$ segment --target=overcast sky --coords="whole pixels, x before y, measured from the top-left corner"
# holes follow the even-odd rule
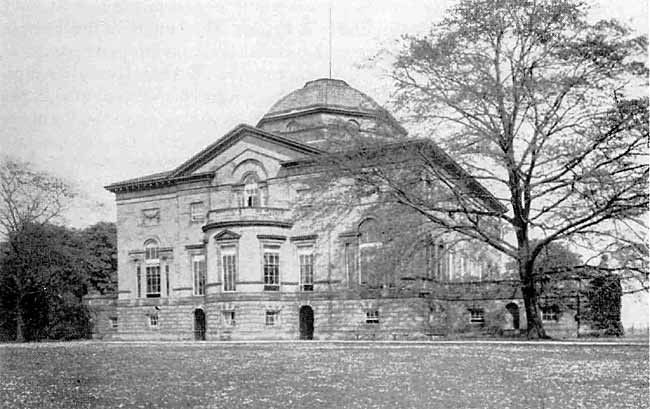
[[[382,47],[391,46],[402,33],[424,33],[453,1],[354,0],[336,1],[249,1],[161,2],[127,1],[115,2],[27,1],[4,2],[0,17],[0,153],[13,155],[73,181],[86,196],[67,217],[71,225],[80,227],[101,220],[115,220],[114,195],[103,190],[104,185],[131,177],[171,169],[240,123],[255,124],[275,101],[310,80],[328,76],[328,9],[332,5],[333,47],[333,74],[385,105],[389,87],[378,71],[359,66]],[[601,1],[594,9],[598,16],[618,18],[642,33],[648,33],[648,1],[635,0]]]

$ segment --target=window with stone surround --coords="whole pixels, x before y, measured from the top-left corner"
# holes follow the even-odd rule
[[[202,254],[192,255],[192,267],[194,282],[194,295],[205,295],[206,273],[206,262],[205,255]]]
[[[191,222],[201,222],[203,221],[205,217],[205,213],[204,206],[203,202],[195,202],[190,204],[190,218]]]
[[[279,245],[264,245],[263,250],[263,266],[264,288],[265,291],[279,291],[280,281],[280,255],[279,251],[280,249]]]
[[[252,173],[245,177],[244,184],[243,207],[259,207],[261,203],[260,202],[260,190],[258,184],[258,176]]]
[[[265,325],[268,326],[275,326],[280,323],[279,322],[279,317],[280,311],[274,310],[267,310],[266,312],[265,321]]]
[[[169,264],[166,264],[165,267],[165,275],[166,281],[165,279],[166,289],[166,296],[169,297],[170,293],[170,269]]]
[[[300,291],[313,291],[314,269],[314,262],[313,245],[303,246],[298,247],[298,251],[300,270]]]
[[[148,240],[145,244],[145,260],[146,298],[156,298],[161,296],[161,275],[158,243],[154,240]]]
[[[154,240],[149,240],[147,241],[146,241],[144,246],[145,252],[145,260],[148,262],[158,262],[159,258],[159,248],[158,243]]]
[[[237,267],[237,247],[233,245],[228,246],[223,246],[220,248],[221,258],[221,263],[223,283],[223,291],[236,291]]]
[[[156,298],[160,297],[161,282],[160,277],[160,266],[146,266],[146,294],[147,298]]]
[[[366,310],[366,323],[369,324],[379,324],[379,311],[376,309]]]
[[[469,320],[471,324],[483,324],[485,321],[484,314],[485,316],[484,309],[482,308],[473,308],[469,309],[470,316],[470,320]]]
[[[236,312],[233,310],[227,310],[222,312],[223,322],[225,326],[230,327],[235,327],[236,325]]]
[[[138,264],[136,264],[136,283],[137,289],[136,287],[137,298],[141,298],[142,294],[141,293],[142,286],[141,285],[142,280],[141,273],[141,266],[138,262]]]
[[[155,314],[151,314],[148,316],[149,320],[149,326],[152,328],[158,328],[159,324],[159,321],[158,314],[153,313]]]
[[[375,219],[369,218],[363,221],[359,226],[359,283],[368,285],[374,287],[381,285],[381,279],[377,275],[377,265],[379,262],[380,249],[383,243],[383,233],[378,223]]]
[[[358,247],[356,243],[348,242],[344,246],[344,263],[346,276],[348,284],[351,287],[357,283],[358,283]]]

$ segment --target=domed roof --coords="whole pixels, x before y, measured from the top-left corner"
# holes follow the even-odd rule
[[[326,108],[375,114],[385,112],[385,110],[371,98],[363,93],[351,87],[343,80],[323,78],[307,82],[304,87],[296,90],[287,95],[274,104],[269,111],[265,114],[263,118],[269,118],[317,108]]]

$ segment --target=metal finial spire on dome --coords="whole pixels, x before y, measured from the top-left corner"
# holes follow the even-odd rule
[[[330,5],[329,12],[329,78],[331,81],[332,77],[332,8]]]

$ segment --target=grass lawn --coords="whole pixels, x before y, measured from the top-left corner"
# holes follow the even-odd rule
[[[648,346],[609,345],[505,344],[434,344],[412,345],[359,343],[355,344],[305,342],[268,344],[164,343],[89,343],[8,345],[0,346],[0,408],[116,408],[120,407],[211,408],[561,408],[640,408],[648,406]]]

